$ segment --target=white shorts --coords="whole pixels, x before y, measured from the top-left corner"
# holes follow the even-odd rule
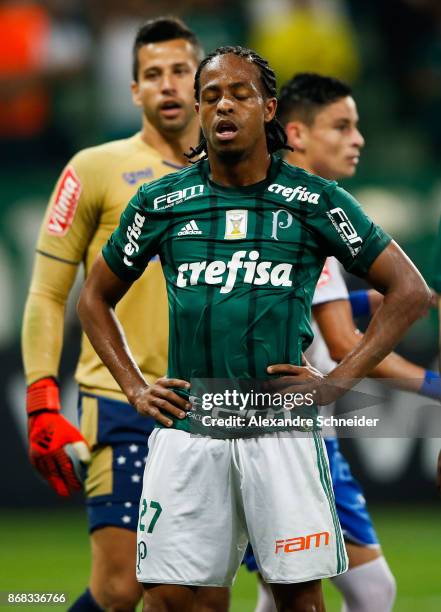
[[[241,563],[248,540],[252,545],[259,569],[266,583],[294,583],[335,576],[347,570],[347,558],[342,534],[336,512],[326,453],[321,437],[316,433],[275,433],[256,438],[222,440],[196,436],[173,429],[157,429],[150,435],[148,459],[145,468],[138,527],[137,578],[139,582],[207,586],[231,586]]]

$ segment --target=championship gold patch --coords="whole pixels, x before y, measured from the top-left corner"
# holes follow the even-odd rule
[[[247,220],[248,210],[226,210],[226,220],[225,233],[224,238],[228,240],[232,240],[237,239],[246,238],[247,232]]]

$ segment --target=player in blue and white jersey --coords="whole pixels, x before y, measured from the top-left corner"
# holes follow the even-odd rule
[[[278,114],[286,130],[289,144],[295,149],[285,155],[285,161],[329,180],[348,178],[355,174],[364,140],[358,128],[358,111],[351,90],[345,83],[329,77],[311,73],[303,73],[295,76],[282,87],[279,101]],[[395,581],[384,557],[360,486],[353,476],[348,463],[340,451],[335,432],[327,430],[325,442],[329,460],[337,509],[345,540],[349,561],[349,571],[331,580],[344,596],[344,612],[368,612],[391,610],[395,596]],[[349,294],[338,261],[332,257],[327,260],[317,285],[312,304],[314,340],[306,353],[307,360],[322,373],[330,372],[338,362],[358,344],[362,336],[352,316],[372,315],[380,296],[363,290]],[[440,379],[438,375],[392,353],[371,372],[372,377],[388,379],[397,388],[438,399],[440,395]],[[259,586],[259,598],[255,612],[270,612],[275,609],[270,591],[262,582]],[[248,549],[245,559],[248,568],[255,571],[256,565],[252,552]],[[323,407],[321,413],[332,414],[332,407]]]

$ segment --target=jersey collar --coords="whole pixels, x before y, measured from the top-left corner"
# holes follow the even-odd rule
[[[214,192],[227,193],[239,192],[242,193],[252,193],[259,192],[272,182],[279,170],[281,161],[280,157],[271,154],[271,161],[266,178],[254,184],[240,187],[230,187],[221,185],[214,182],[210,177],[210,167],[207,159],[202,160],[199,163],[200,172],[202,179],[209,183]]]

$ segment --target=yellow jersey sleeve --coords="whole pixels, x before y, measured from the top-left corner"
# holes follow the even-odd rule
[[[57,377],[63,342],[65,304],[77,272],[77,266],[63,262],[37,254],[35,261],[30,289],[25,308],[22,330],[22,353],[27,385],[44,377],[50,376]]]
[[[62,172],[51,195],[38,238],[37,251],[29,293],[25,308],[22,331],[22,350],[25,373],[28,384],[46,376],[57,376],[63,341],[65,304],[76,276],[78,264],[82,261],[98,221],[102,199],[102,186],[96,181],[97,169],[90,151],[85,150],[73,157]]]

